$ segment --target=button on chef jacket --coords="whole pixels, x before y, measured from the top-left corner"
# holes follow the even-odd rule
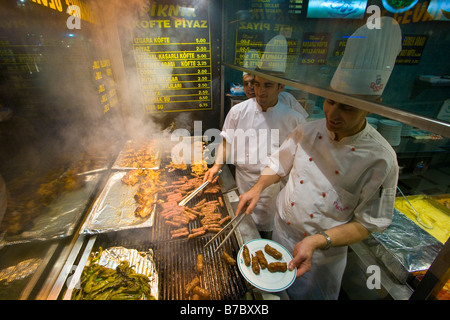
[[[226,117],[221,134],[231,146],[227,146],[227,153],[232,152],[232,156],[229,160],[236,166],[236,183],[241,194],[248,191],[258,179],[263,169],[268,165],[270,156],[277,151],[282,142],[295,128],[298,124],[306,122],[305,118],[299,113],[280,101],[274,106],[264,112],[253,97],[232,107]],[[281,188],[279,182],[266,189],[262,194],[258,204],[251,215],[259,231],[272,231],[275,212],[275,200]]]
[[[334,133],[327,130],[325,118],[298,126],[269,161],[269,167],[281,176],[289,175],[288,181],[277,198],[277,214],[275,220],[273,239],[283,245],[292,252],[295,245],[305,237],[346,223],[353,220],[360,223],[371,232],[379,232],[388,227],[392,220],[398,174],[398,166],[395,152],[389,144],[372,126],[368,125],[360,132],[352,136],[343,138],[339,141],[334,141]],[[300,299],[337,299],[346,261],[347,247],[333,247],[326,251],[316,250],[314,254],[312,270],[298,279],[288,290],[290,297]]]

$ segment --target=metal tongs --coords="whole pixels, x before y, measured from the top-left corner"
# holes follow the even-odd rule
[[[185,205],[203,189],[209,184],[209,181],[206,181],[196,189],[190,194],[180,201],[178,205],[180,206],[184,206]],[[221,174],[222,170],[221,168],[213,177],[212,180],[214,180],[217,176]]]
[[[399,191],[403,197],[415,213],[417,222],[424,227],[428,229],[433,229],[433,226],[428,225],[421,219],[419,214],[415,209],[407,198],[403,193],[397,185],[398,192]]]
[[[242,221],[247,214],[245,213],[241,213],[233,218],[227,225],[223,227],[221,231],[220,231],[216,234],[205,244],[205,248],[210,244],[225,231],[228,227],[232,226],[233,223],[236,219],[236,223],[225,238],[214,251],[215,253],[220,248],[233,233],[234,231],[237,227]]]

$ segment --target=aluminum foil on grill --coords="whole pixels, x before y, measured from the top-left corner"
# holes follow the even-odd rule
[[[122,247],[111,247],[103,251],[98,261],[99,265],[109,268],[114,269],[123,261],[128,261],[131,268],[137,273],[142,274],[148,277],[152,295],[158,300],[159,295],[158,288],[158,283],[159,279],[153,257],[153,251],[151,248],[146,252],[140,252],[134,249],[129,249]]]
[[[89,234],[95,234],[114,231],[118,231],[133,228],[141,228],[153,226],[156,206],[154,205],[150,214],[144,218],[136,216],[135,211],[139,204],[133,199],[139,188],[139,184],[132,186],[126,184],[121,181],[126,172],[114,172],[110,177],[100,195],[97,199],[82,229],[82,233]],[[157,196],[155,193],[155,201]]]
[[[41,259],[37,258],[33,258],[22,261],[16,265],[0,270],[0,284],[2,281],[6,281],[6,284],[16,280],[20,280],[25,278],[34,273],[41,263]]]
[[[42,241],[63,238],[72,235],[87,205],[91,196],[95,191],[101,177],[101,173],[83,175],[83,187],[77,189],[69,192],[63,192],[53,201],[48,206],[44,206],[42,210],[33,220],[33,227],[16,235],[7,235],[2,240],[0,234],[0,248],[4,245],[11,245],[30,242],[38,240]]]

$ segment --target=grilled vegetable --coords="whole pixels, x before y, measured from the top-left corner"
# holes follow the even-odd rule
[[[151,295],[151,291],[148,277],[144,275],[136,273],[129,265],[128,261],[123,261],[115,270],[102,266],[97,263],[102,251],[100,250],[99,254],[93,257],[89,266],[84,268],[80,281],[80,288],[72,291],[72,300],[136,300],[144,298],[155,301],[155,297]]]

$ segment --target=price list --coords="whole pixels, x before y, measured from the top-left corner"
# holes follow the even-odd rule
[[[426,35],[404,35],[402,43],[402,49],[396,59],[396,65],[417,65],[419,62],[423,52],[428,36]]]
[[[165,17],[164,6],[156,5],[149,10],[150,19],[135,22],[133,42],[134,57],[141,88],[142,104],[146,113],[172,112],[202,110],[211,110],[213,106],[212,99],[212,72],[211,41],[209,23],[209,12],[207,7],[198,8],[194,6],[190,7],[191,11],[184,12],[172,10],[172,16]],[[178,13],[180,17],[175,17],[173,13]],[[167,7],[170,12],[171,7]]]
[[[94,74],[94,79],[96,83],[96,87],[99,98],[99,102],[102,106],[104,114],[108,113],[113,107],[117,105],[118,101],[117,93],[110,60],[108,59],[99,59],[92,62],[92,67]]]
[[[302,40],[301,47],[300,51],[299,64],[306,65],[321,65],[326,63],[327,57],[330,38],[330,33],[309,33],[304,33]]]
[[[248,61],[246,61],[247,65],[246,67],[253,69],[257,67],[260,57],[264,51],[264,32],[250,32],[242,31],[237,33],[237,40],[235,44],[235,64],[242,66],[244,66],[245,56],[246,52],[251,50],[255,50],[254,56],[250,56]]]

